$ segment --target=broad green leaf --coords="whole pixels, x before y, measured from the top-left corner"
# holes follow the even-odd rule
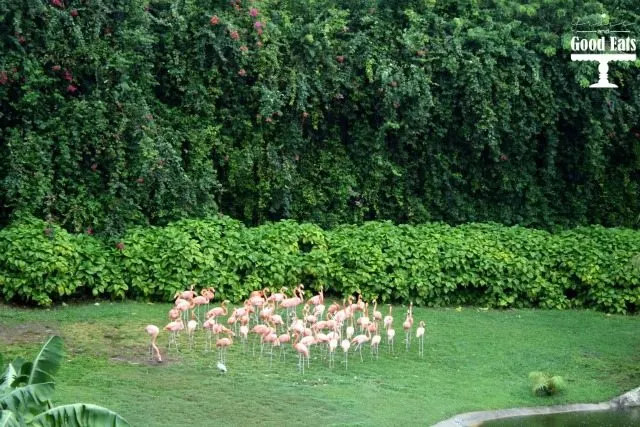
[[[32,420],[31,425],[38,427],[87,427],[91,426],[110,427],[128,427],[130,424],[122,417],[116,413],[106,408],[91,404],[79,403],[60,406],[48,410],[37,416]]]
[[[33,408],[39,408],[43,409],[46,402],[50,399],[54,389],[54,385],[51,381],[47,383],[42,383],[29,385],[13,389],[9,392],[0,396],[0,408],[7,409],[16,413],[21,413]]]
[[[8,410],[0,410],[0,427],[22,427],[18,421],[18,420],[13,412]]]
[[[58,336],[52,336],[45,344],[33,362],[33,366],[28,380],[28,384],[36,384],[49,382],[53,382],[55,373],[58,371],[63,358],[63,340]]]

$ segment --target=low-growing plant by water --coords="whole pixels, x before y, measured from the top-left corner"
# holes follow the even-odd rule
[[[556,376],[543,372],[534,371],[529,373],[529,378],[533,381],[532,390],[535,395],[542,396],[551,396],[565,389],[565,384],[563,378],[560,376]]]

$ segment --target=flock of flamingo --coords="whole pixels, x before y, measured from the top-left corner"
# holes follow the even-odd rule
[[[334,367],[336,350],[340,347],[344,355],[344,366],[348,369],[349,352],[358,352],[363,362],[362,349],[368,342],[372,358],[378,359],[380,344],[382,340],[380,324],[386,333],[387,351],[394,353],[395,330],[391,304],[387,316],[378,311],[377,300],[373,300],[373,313],[369,313],[369,304],[358,295],[357,302],[352,295],[340,303],[335,302],[325,308],[323,289],[305,302],[303,287],[302,283],[293,290],[293,296],[286,296],[287,287],[272,294],[268,288],[252,292],[242,306],[235,308],[229,313],[228,300],[223,301],[220,306],[209,309],[209,305],[215,296],[215,288],[204,288],[199,295],[192,289],[175,294],[175,305],[168,313],[170,322],[162,329],[169,332],[168,347],[178,350],[179,334],[186,330],[189,348],[193,347],[196,333],[198,329],[205,330],[204,352],[212,351],[214,343],[218,351],[218,369],[226,373],[225,361],[227,349],[234,343],[234,338],[238,336],[245,352],[250,334],[254,335],[253,346],[254,355],[259,342],[261,357],[267,351],[272,362],[274,349],[279,349],[282,357],[286,359],[286,347],[289,343],[298,355],[298,368],[304,375],[305,363],[309,368],[312,345],[322,352],[330,367]],[[150,358],[162,363],[162,357],[156,342],[161,329],[155,325],[147,325],[146,331],[151,337]],[[410,350],[413,322],[412,304],[410,304],[403,323],[406,351]],[[420,321],[414,335],[419,340],[418,355],[423,358],[424,347],[425,321]],[[302,305],[302,317],[298,317],[297,308]]]

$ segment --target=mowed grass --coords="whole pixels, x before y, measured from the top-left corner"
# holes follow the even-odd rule
[[[403,346],[402,320],[406,309],[398,307],[394,310],[396,333],[395,354],[388,354],[384,333],[379,360],[372,360],[367,346],[363,352],[364,363],[357,354],[350,355],[348,370],[344,367],[341,348],[337,349],[336,366],[330,370],[318,347],[311,348],[311,364],[303,376],[297,369],[297,356],[289,344],[285,361],[275,356],[270,367],[269,356],[252,355],[251,341],[245,354],[237,339],[227,354],[227,375],[220,375],[216,368],[217,352],[203,352],[204,332],[198,331],[194,350],[187,349],[186,333],[180,336],[181,349],[167,351],[168,334],[161,331],[159,342],[165,363],[149,363],[146,324],[166,325],[170,304],[120,303],[101,302],[99,306],[89,304],[58,307],[49,310],[27,309],[0,306],[0,349],[6,361],[18,356],[32,359],[48,335],[57,334],[64,338],[67,357],[57,377],[55,403],[89,402],[105,406],[120,413],[134,426],[287,425],[430,425],[461,412],[523,406],[602,401],[640,385],[640,317],[608,315],[589,311],[544,311],[532,310],[484,311],[472,308],[454,309],[414,309],[414,332],[420,320],[427,321],[424,358],[419,358],[415,337],[408,353]],[[549,399],[531,395],[528,373],[534,370],[548,371],[565,378],[567,391]]]

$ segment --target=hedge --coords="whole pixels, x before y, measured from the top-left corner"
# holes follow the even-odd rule
[[[494,224],[471,224],[454,227],[440,223],[396,226],[388,222],[368,222],[360,226],[346,225],[326,232],[316,225],[284,221],[250,228],[235,220],[220,216],[201,220],[182,220],[163,227],[132,228],[116,245],[86,234],[71,234],[59,227],[33,218],[21,220],[0,231],[0,294],[6,302],[33,303],[45,306],[71,297],[132,298],[168,301],[179,290],[191,286],[215,286],[220,297],[240,302],[252,290],[268,287],[276,289],[303,283],[308,291],[322,288],[337,297],[361,292],[365,299],[377,297],[379,302],[411,302],[423,306],[472,305],[494,307],[588,308],[617,313],[636,312],[640,301],[640,232],[627,229],[609,229],[598,226],[582,227],[553,234],[545,231]]]

